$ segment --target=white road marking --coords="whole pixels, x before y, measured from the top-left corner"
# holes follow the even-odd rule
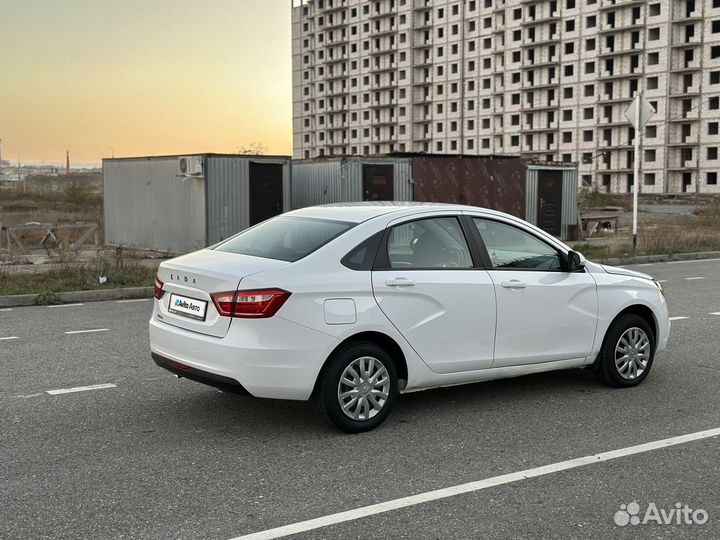
[[[712,313],[708,313],[711,315],[720,315],[720,312],[714,312]]]
[[[674,317],[669,317],[668,321],[669,320],[672,321],[688,319],[688,317],[686,316],[678,316]]]
[[[655,441],[647,443],[577,458],[539,467],[502,475],[388,501],[275,528],[257,532],[234,538],[233,540],[266,540],[284,537],[387,512],[477,491],[497,486],[616,459],[623,457],[709,438],[720,435],[720,428],[707,430]]]
[[[110,383],[100,384],[81,387],[68,388],[64,389],[50,390],[46,391],[47,394],[54,395],[58,395],[86,391],[102,389],[111,388],[115,388],[117,385]]]
[[[0,312],[7,312],[12,311],[12,308],[2,308],[1,310],[0,308]]]
[[[0,341],[3,341],[16,340],[20,338],[16,336],[10,336],[8,337],[4,337],[0,338]]]
[[[44,393],[34,393],[36,394],[22,395],[18,395],[12,396],[10,397],[17,398],[26,399],[30,398],[37,397],[44,395]]]
[[[657,263],[641,263],[643,264],[638,264],[635,266],[642,267],[651,266]]]
[[[131,299],[121,300],[117,300],[116,303],[127,303],[142,302],[146,302],[150,300],[149,298],[142,298],[138,299]]]
[[[75,331],[69,331],[63,332],[68,335],[76,334],[91,333],[108,331],[108,329],[106,328],[102,328],[98,329],[81,330]]]
[[[700,280],[705,279],[705,277],[686,277],[685,280]]]
[[[82,306],[85,304],[81,303],[74,303],[70,304],[60,304],[47,306],[47,307],[52,308],[60,308],[73,307]]]
[[[666,283],[670,280],[657,280],[658,283]]]
[[[681,261],[670,261],[666,264],[677,264],[688,263],[701,262],[720,261],[720,258],[714,258],[710,259],[697,259]]]

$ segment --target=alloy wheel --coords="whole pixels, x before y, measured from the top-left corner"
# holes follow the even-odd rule
[[[647,335],[641,328],[635,327],[631,327],[622,334],[617,343],[615,349],[615,364],[617,371],[621,377],[628,380],[632,380],[642,375],[647,368],[650,357],[650,341]]]
[[[363,356],[354,360],[345,368],[338,383],[337,394],[338,401],[344,414],[353,420],[362,421],[372,418],[378,414],[387,402],[390,390],[390,379],[387,369],[379,359],[371,356]]]

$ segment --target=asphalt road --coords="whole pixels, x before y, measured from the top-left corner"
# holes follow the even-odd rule
[[[658,357],[649,378],[638,388],[618,391],[599,385],[588,370],[566,371],[404,395],[391,416],[377,431],[353,436],[341,434],[320,424],[307,403],[270,401],[225,394],[192,382],[179,380],[150,361],[146,327],[151,301],[0,310],[0,538],[178,538],[223,540],[404,497],[672,437],[720,427],[720,260],[633,266],[663,280],[672,317],[687,317],[673,321],[669,350]],[[720,538],[720,436],[707,438],[551,473],[340,523],[298,534],[293,538],[610,538],[615,537]],[[633,500],[639,502],[641,519],[650,503],[667,512],[678,503],[707,512],[707,523],[616,525],[612,517]],[[52,395],[46,392],[90,385],[115,385],[93,390]]]

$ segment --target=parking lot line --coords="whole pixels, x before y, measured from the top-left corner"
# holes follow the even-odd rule
[[[0,308],[0,312],[7,312],[12,311],[12,308],[2,308],[1,310]]]
[[[711,315],[720,315],[720,312],[714,312],[712,313],[708,313]]]
[[[80,392],[94,390],[110,388],[115,388],[117,385],[110,383],[104,383],[106,384],[101,384],[79,387],[51,390],[46,391],[47,394],[54,395],[58,395],[70,393]]]
[[[120,300],[116,300],[116,303],[129,303],[142,302],[146,302],[150,300],[149,298],[142,298],[138,299],[130,299]]]
[[[478,491],[497,486],[598,463],[669,447],[718,436],[720,435],[720,427],[688,434],[582,457],[534,468],[440,489],[333,514],[288,525],[257,532],[234,538],[233,540],[266,540],[284,537],[392,511],[454,496]]]
[[[677,316],[675,317],[669,317],[668,320],[672,321],[688,319],[688,317],[686,316]]]
[[[7,337],[4,337],[0,338],[0,341],[4,341],[15,340],[20,339],[16,336],[11,336]]]
[[[91,333],[108,331],[108,329],[106,328],[102,328],[98,329],[79,330],[75,331],[69,331],[63,332],[68,335],[76,334]]]
[[[685,280],[700,280],[705,279],[705,277],[686,277]]]
[[[81,303],[74,303],[70,304],[60,304],[47,306],[47,307],[52,308],[58,308],[75,307],[82,306],[85,304]]]

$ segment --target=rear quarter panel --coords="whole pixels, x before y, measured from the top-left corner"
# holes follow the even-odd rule
[[[402,349],[408,368],[408,387],[414,385],[415,380],[427,378],[429,369],[381,311],[373,295],[371,272],[352,270],[339,263],[342,257],[367,238],[385,228],[391,217],[384,216],[358,225],[337,239],[304,258],[285,267],[266,271],[244,278],[239,287],[244,289],[279,287],[292,293],[289,299],[275,316],[323,333],[342,341],[363,332],[379,332],[392,338]],[[327,323],[326,301],[334,299],[351,299],[354,303],[356,312],[354,322],[338,323]],[[315,377],[335,347],[319,353]]]

